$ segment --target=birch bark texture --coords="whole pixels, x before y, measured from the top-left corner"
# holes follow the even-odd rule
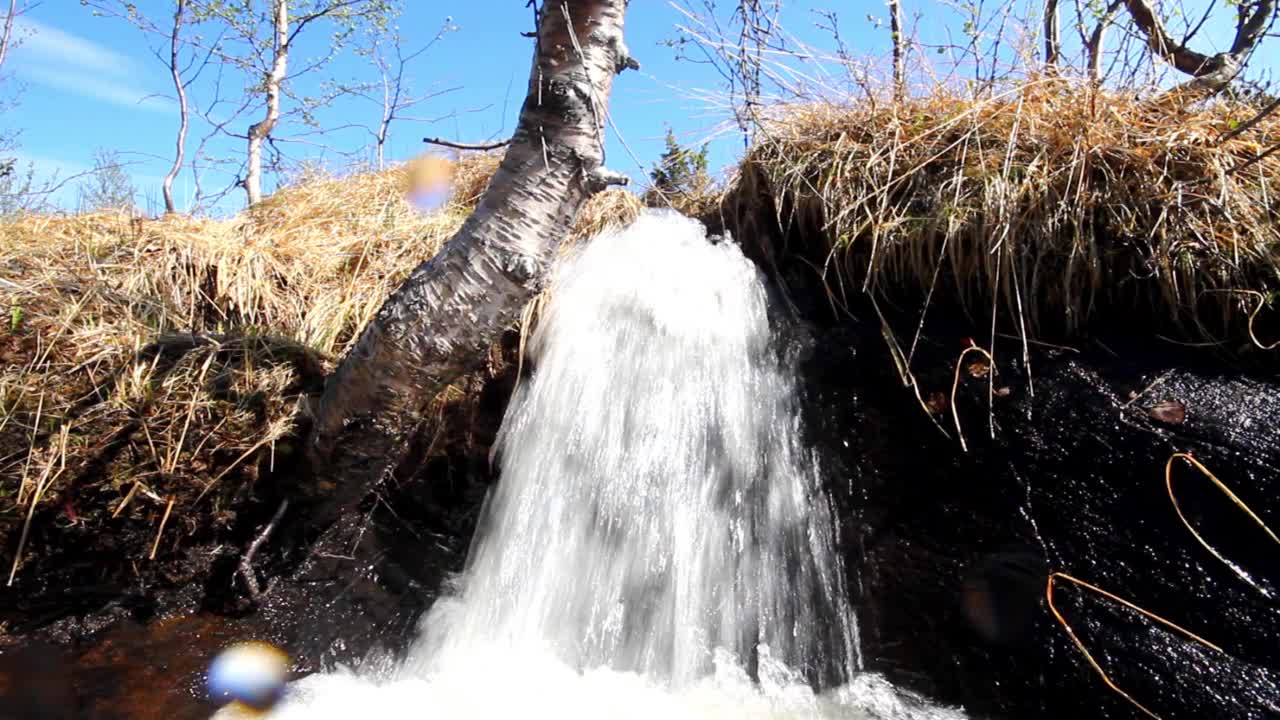
[[[273,49],[271,69],[264,79],[265,113],[263,119],[250,126],[247,135],[247,152],[246,175],[244,182],[248,204],[255,205],[262,200],[262,162],[263,144],[276,125],[280,117],[280,98],[283,84],[286,78],[291,36],[289,32],[289,10],[287,0],[274,0],[272,5],[273,23]]]
[[[303,495],[311,494],[307,523],[322,528],[358,502],[393,471],[434,397],[456,378],[478,367],[505,330],[515,326],[524,307],[542,288],[557,251],[584,199],[611,184],[625,184],[624,176],[604,169],[604,125],[614,76],[626,68],[638,68],[622,41],[626,0],[554,0],[538,8],[535,52],[527,93],[513,138],[499,167],[474,212],[435,257],[414,270],[404,284],[389,297],[329,380],[313,411],[314,422],[307,452],[311,476]]]
[[[173,24],[170,36],[170,51],[168,66],[174,86],[180,118],[180,124],[175,143],[175,155],[173,163],[162,184],[162,190],[166,214],[172,215],[177,213],[177,206],[173,193],[173,185],[183,166],[184,161],[186,137],[189,126],[189,113],[185,82],[182,77],[182,68],[180,62],[180,54],[182,43],[182,30],[187,10],[187,0],[176,0]]]

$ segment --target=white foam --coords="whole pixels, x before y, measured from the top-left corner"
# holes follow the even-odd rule
[[[708,720],[790,720],[813,719],[886,720],[964,720],[965,716],[957,710],[932,706],[919,698],[899,691],[878,675],[858,674],[845,686],[819,695],[803,684],[775,686],[753,684],[740,667],[726,661],[713,675],[676,690],[651,681],[638,674],[600,668],[579,673],[551,657],[513,652],[506,648],[478,649],[476,654],[430,676],[380,682],[351,674],[313,675],[292,685],[287,702],[270,716],[279,720],[311,720],[336,718],[552,718],[568,720]]]
[[[647,212],[627,230],[599,237],[563,265],[531,346],[534,368],[513,397],[499,441],[502,477],[490,498],[457,593],[435,604],[421,623],[419,638],[402,664],[389,670],[316,675],[294,684],[273,718],[435,717],[444,718],[874,718],[881,720],[948,720],[964,716],[900,693],[878,676],[860,673],[856,634],[828,507],[813,460],[800,444],[793,374],[773,346],[764,287],[755,268],[732,243],[708,243],[702,225],[672,213]],[[817,694],[810,685],[837,688]]]

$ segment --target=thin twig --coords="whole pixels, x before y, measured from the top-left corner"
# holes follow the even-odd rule
[[[165,511],[160,522],[154,542],[150,553],[148,557],[149,560],[154,560],[156,556],[161,538],[176,499],[172,497],[168,501]]]
[[[960,371],[966,356],[972,352],[978,352],[985,356],[991,365],[988,372],[995,374],[995,366],[993,357],[989,352],[974,344],[961,352],[955,367],[953,385],[950,398],[951,410],[954,422],[963,452],[967,452],[967,445],[956,406],[956,398],[960,377]]]
[[[1231,139],[1249,130],[1264,120],[1271,114],[1280,109],[1280,97],[1278,97],[1248,120],[1240,124],[1221,136],[1218,140],[1218,145],[1222,145]]]
[[[1165,373],[1149,384],[1122,406],[1122,408],[1126,408],[1130,406],[1148,392],[1162,383],[1172,375],[1172,370]]]
[[[240,561],[237,574],[244,583],[253,601],[257,602],[263,593],[258,583],[252,564],[257,551],[272,533],[284,514],[288,506],[288,500],[284,499],[268,523],[250,545]]]
[[[127,493],[111,516],[113,519],[119,516],[130,503],[138,491],[141,485],[140,481],[135,480]]]
[[[424,143],[462,150],[475,151],[485,151],[492,150],[508,146],[512,141],[510,138],[503,140],[490,143],[470,144],[450,141],[439,138],[423,138]]]
[[[1226,171],[1225,175],[1231,175],[1247,168],[1255,164],[1280,151],[1280,143],[1278,143],[1257,154],[1238,163]]]
[[[1148,716],[1157,720],[1162,718],[1144,706],[1113,682],[1109,676],[1089,651],[1054,604],[1053,593],[1055,579],[1061,578],[1098,594],[1182,634],[1192,640],[1221,653],[1226,653],[1221,647],[1176,624],[1096,586],[1062,572],[1052,572],[1048,578],[1046,588],[1047,603],[1056,620],[1060,624],[1091,666],[1109,688],[1123,697]]]
[[[1204,475],[1273,540],[1276,544],[1280,546],[1280,537],[1244,502],[1206,467],[1188,453],[1174,453],[1166,464],[1165,473],[1166,488],[1170,499],[1179,518],[1199,543],[1237,575],[1265,596],[1271,598],[1272,594],[1260,586],[1207,542],[1191,524],[1184,514],[1173,491],[1172,467],[1175,460],[1183,459]]]
[[[899,376],[904,386],[912,389],[918,403],[929,419],[942,434],[949,439],[949,435],[935,416],[922,396],[918,382],[911,370],[907,359],[903,354],[901,348],[886,319],[880,310],[873,294],[869,296],[873,307],[879,318],[881,325],[881,334],[887,345]]]

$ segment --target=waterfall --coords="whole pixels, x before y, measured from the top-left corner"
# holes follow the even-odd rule
[[[386,717],[959,718],[955,711],[933,708],[860,669],[855,617],[848,603],[831,510],[812,454],[802,445],[794,373],[774,339],[763,279],[734,243],[708,241],[700,224],[671,212],[648,211],[627,229],[597,237],[562,263],[529,345],[529,360],[499,435],[500,480],[488,498],[467,564],[452,593],[432,606],[404,663],[390,672],[318,675],[296,683],[274,717]]]

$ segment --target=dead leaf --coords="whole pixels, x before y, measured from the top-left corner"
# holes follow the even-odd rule
[[[990,364],[984,360],[978,360],[968,365],[967,370],[971,377],[978,378],[986,377],[990,371]]]
[[[1175,400],[1165,400],[1157,403],[1147,409],[1149,416],[1158,421],[1163,423],[1176,425],[1184,423],[1186,418],[1186,407],[1182,402]]]
[[[947,396],[942,391],[937,391],[930,394],[925,404],[929,411],[934,414],[941,414],[947,411],[949,404]]]

